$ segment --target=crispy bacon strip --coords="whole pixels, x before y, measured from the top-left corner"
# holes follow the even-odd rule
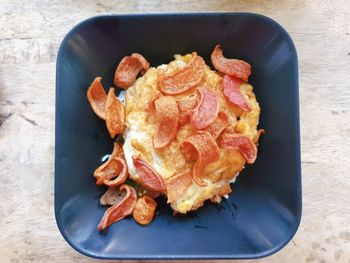
[[[199,84],[203,77],[205,72],[205,63],[202,57],[198,56],[196,52],[192,52],[192,60],[183,68],[171,74],[167,75],[159,75],[157,82],[158,89],[163,93],[169,95],[174,95],[182,93]]]
[[[185,155],[190,155],[192,160],[196,158],[196,162],[193,168],[193,178],[197,185],[202,186],[206,186],[206,184],[203,180],[203,170],[205,166],[209,164],[218,160],[220,156],[219,148],[214,139],[209,132],[205,131],[198,131],[187,138],[182,144],[183,151],[187,154]]]
[[[224,133],[223,135],[222,133],[220,145],[225,148],[239,150],[247,162],[247,163],[251,164],[255,162],[257,155],[257,148],[253,141],[248,138],[247,136],[240,134],[228,133]]]
[[[125,110],[124,106],[115,95],[114,91],[116,90],[114,88],[110,88],[110,89],[107,96],[106,107],[106,125],[109,132],[111,138],[113,138],[118,134],[122,133],[123,127],[124,127],[125,117]]]
[[[251,74],[251,68],[250,64],[242,60],[234,59],[228,59],[223,56],[223,53],[221,48],[220,45],[216,45],[211,55],[211,60],[213,65],[215,69],[222,73],[237,77],[238,78],[242,79],[243,81],[247,82],[249,77]]]
[[[140,176],[142,185],[146,188],[152,190],[160,192],[164,192],[165,188],[164,182],[161,176],[154,170],[152,166],[151,166],[140,158],[140,157],[133,155],[135,156],[132,156],[134,166],[135,166],[136,170]]]
[[[101,231],[105,229],[112,224],[118,221],[119,221],[132,213],[136,204],[137,199],[137,195],[135,189],[132,187],[128,185],[125,184],[120,186],[120,190],[126,192],[125,196],[117,203],[114,204],[114,205],[107,209],[105,213],[97,227],[98,230]]]
[[[124,159],[120,157],[111,156],[110,159],[95,170],[94,175],[97,180],[96,184],[100,185],[104,184],[110,187],[118,186],[119,185],[125,182],[128,176],[126,163]]]
[[[138,74],[146,71],[150,66],[149,62],[141,55],[137,53],[133,53],[131,56],[127,56],[122,59],[117,68],[115,72],[114,83],[117,87],[122,87],[120,88],[126,89],[132,86],[136,80]]]
[[[202,129],[214,122],[218,115],[220,107],[218,97],[214,91],[204,86],[203,87],[199,87],[197,90],[199,94],[200,99],[198,104],[194,110],[192,115],[191,120],[192,125],[198,129]]]
[[[222,111],[218,113],[218,116],[213,123],[212,123],[204,129],[204,130],[209,132],[213,137],[213,138],[217,139],[223,130],[224,130],[228,123],[228,117],[226,113]]]
[[[157,127],[153,139],[153,144],[155,149],[163,148],[169,144],[176,136],[178,126],[179,116],[179,112],[177,104],[175,98],[170,96],[164,96],[159,98],[154,102],[156,122],[157,122]]]
[[[108,161],[103,164],[95,170],[94,175],[97,180],[96,184],[100,185],[104,184],[111,187],[119,185],[125,182],[127,178],[127,166],[124,157],[123,148],[118,142],[114,142],[114,146],[113,151]]]
[[[147,195],[144,195],[144,196],[138,199],[135,207],[133,213],[133,217],[137,223],[142,224],[140,225],[145,225],[149,224],[152,220],[154,216],[157,205],[156,201],[151,197]]]
[[[142,75],[143,74],[149,69],[150,65],[150,64],[141,54],[137,53],[134,53],[130,56],[136,58],[137,58],[141,64],[143,68],[141,71]]]
[[[98,117],[104,120],[106,119],[105,108],[107,97],[107,95],[105,91],[101,82],[102,77],[96,77],[95,79],[90,86],[87,92],[87,97],[90,104],[93,110]]]
[[[233,76],[225,75],[223,79],[223,92],[227,99],[236,106],[238,107],[244,111],[249,111],[251,110],[247,101],[243,94],[241,93],[240,88],[241,80]]]
[[[183,172],[168,179],[166,183],[166,188],[168,201],[166,202],[170,203],[176,200],[181,197],[188,188],[192,183],[192,174],[190,169],[188,169]]]

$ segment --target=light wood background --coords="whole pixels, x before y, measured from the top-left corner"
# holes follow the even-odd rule
[[[120,1],[66,0],[0,0],[0,262],[100,262],[81,255],[75,251],[64,241],[55,223],[53,202],[54,170],[54,135],[55,63],[57,50],[64,35],[78,22],[94,15],[114,13],[223,11],[243,11],[260,13],[271,17],[283,25],[294,39],[299,54],[300,75],[301,129],[303,184],[303,216],[300,228],[294,239],[280,252],[260,262],[350,262],[350,73],[350,0],[273,0],[269,1],[249,0],[245,1],[221,0]]]

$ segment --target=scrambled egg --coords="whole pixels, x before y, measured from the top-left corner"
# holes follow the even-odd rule
[[[133,86],[126,91],[126,127],[124,130],[123,135],[125,142],[123,146],[130,177],[130,178],[140,183],[140,178],[136,171],[131,157],[136,154],[151,165],[165,181],[188,168],[192,168],[195,163],[186,161],[180,149],[181,142],[188,136],[196,130],[189,123],[179,127],[176,139],[172,141],[169,145],[161,149],[153,149],[153,138],[156,128],[156,122],[149,106],[150,102],[158,97],[160,92],[157,88],[157,69],[153,67],[148,69],[144,76],[140,77]],[[229,150],[220,147],[220,159],[208,165],[204,170],[207,186],[201,187],[193,183],[183,194],[180,198],[171,203],[172,209],[177,212],[184,213],[198,208],[203,205],[204,201],[210,199],[215,202],[220,202],[222,196],[225,196],[228,192],[230,181],[234,181],[237,174],[244,168],[245,160],[238,150]],[[216,92],[219,98],[220,104],[220,109],[226,112],[229,117],[229,123],[228,128],[245,135],[253,140],[257,135],[257,127],[259,119],[260,108],[253,92],[253,88],[250,84],[244,83],[240,86],[241,93],[245,96],[252,111],[247,112],[243,112],[227,100],[223,94],[222,89],[222,77],[206,65],[204,77],[199,85],[206,85]],[[172,73],[182,68],[187,65],[193,56],[189,54],[184,56],[175,55],[175,60],[166,65],[162,65],[157,67],[167,73]],[[183,93],[175,96],[176,100],[196,92],[195,87]]]

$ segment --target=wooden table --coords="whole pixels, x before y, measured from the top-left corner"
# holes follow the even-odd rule
[[[78,22],[91,16],[114,13],[221,11],[243,11],[260,13],[271,17],[283,25],[294,39],[298,52],[300,68],[300,84],[303,190],[303,217],[299,231],[285,249],[261,262],[350,262],[350,64],[350,1],[344,0],[272,0],[268,1],[250,0],[245,1],[215,0],[187,0],[180,4],[178,0],[164,1],[157,0],[133,1],[84,1],[52,0],[48,1],[28,0],[1,0],[0,5],[0,262],[98,262],[79,254],[66,243],[59,232],[54,219],[53,195],[54,175],[54,145],[55,63],[58,47],[65,34]]]

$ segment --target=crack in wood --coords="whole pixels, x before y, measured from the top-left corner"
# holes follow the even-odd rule
[[[318,162],[310,161],[302,161],[302,164],[315,164]]]
[[[24,116],[25,115],[18,115],[28,122],[33,125],[36,126],[39,124],[33,120],[29,118]]]

